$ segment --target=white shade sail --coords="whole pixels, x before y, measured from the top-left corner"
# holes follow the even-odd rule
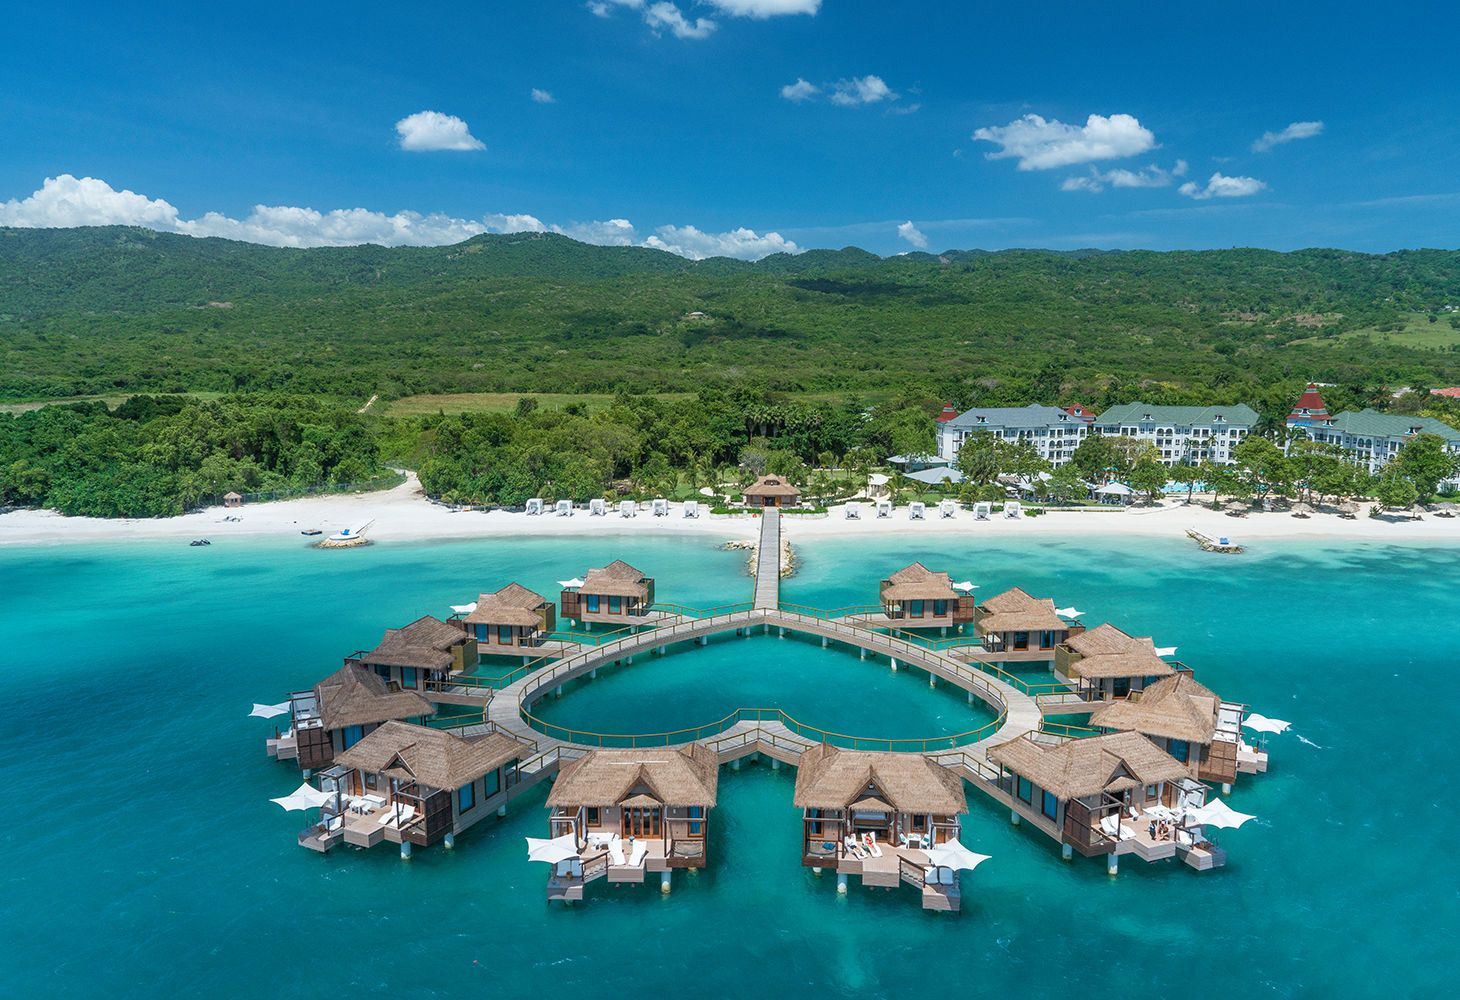
[[[1174,646],[1168,647],[1155,647],[1155,654],[1159,657],[1165,657],[1175,655],[1178,647]]]
[[[306,782],[292,793],[287,796],[269,799],[288,811],[301,810],[319,807],[333,799],[334,793],[321,791],[314,788]]]
[[[1195,823],[1206,826],[1214,826],[1220,828],[1238,828],[1247,822],[1257,818],[1253,815],[1239,813],[1232,809],[1221,799],[1217,799],[1188,813],[1189,819]]]
[[[970,581],[962,581],[951,584],[952,589],[960,591],[967,592],[977,588],[977,586]]]
[[[267,704],[253,703],[252,710],[249,714],[250,717],[273,718],[288,713],[290,709],[290,703],[286,702],[276,704]]]
[[[553,839],[526,838],[528,849],[528,860],[554,864],[578,856],[575,834],[567,834]]]
[[[1056,614],[1063,618],[1076,618],[1081,616],[1085,613],[1077,609],[1072,606],[1070,607],[1056,609]]]
[[[563,588],[578,588],[583,586],[585,582],[583,579],[575,578],[565,581],[557,581],[559,586]]]
[[[925,851],[930,865],[960,870],[974,870],[983,862],[989,860],[990,856],[980,854],[972,851],[958,841],[954,840],[933,847]]]
[[[450,606],[453,612],[459,614],[470,614],[477,609],[477,602],[469,602],[471,603],[460,605],[454,605]]]
[[[1287,731],[1290,727],[1290,723],[1283,720],[1269,718],[1257,713],[1251,713],[1242,721],[1242,726],[1256,732],[1269,733],[1281,733]]]

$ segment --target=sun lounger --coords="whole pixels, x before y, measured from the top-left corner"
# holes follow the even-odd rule
[[[1118,816],[1112,814],[1104,816],[1100,821],[1099,825],[1101,832],[1109,837],[1118,837],[1120,832],[1120,821]]]
[[[625,858],[621,839],[616,838],[606,845],[612,865],[621,866],[625,864]]]
[[[853,836],[849,834],[844,839],[844,845],[848,852],[857,860],[865,860],[867,854],[858,844]]]
[[[638,867],[642,865],[647,854],[649,846],[646,840],[635,840],[633,848],[629,860],[630,867]]]
[[[869,832],[863,835],[863,845],[872,857],[882,857],[882,851],[876,840],[875,834]]]

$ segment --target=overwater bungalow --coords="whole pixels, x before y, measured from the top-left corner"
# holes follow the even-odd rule
[[[1176,668],[1158,655],[1151,637],[1133,637],[1108,622],[1087,631],[1076,633],[1055,647],[1055,671],[1075,687],[1080,697],[1088,702],[1126,698],[1132,691],[1140,691],[1155,680],[1172,675]]]
[[[706,867],[708,852],[709,815],[716,803],[719,763],[717,753],[697,742],[680,748],[595,749],[564,765],[548,795],[550,837],[575,836],[580,857],[556,863],[546,892],[549,900],[581,900],[586,883],[604,877],[611,882],[643,883],[648,872],[659,872],[662,891],[669,891],[673,869]]]
[[[373,670],[354,663],[347,664],[309,690],[292,693],[290,697],[290,726],[288,731],[267,741],[267,753],[280,760],[295,759],[304,771],[322,768],[384,723],[394,720],[423,720],[435,712],[433,704],[422,696],[383,679]]]
[[[1189,671],[1178,671],[1123,699],[1098,708],[1090,717],[1090,725],[1109,731],[1125,731],[1143,734],[1185,766],[1193,777],[1230,786],[1240,770],[1252,773],[1266,769],[1267,754],[1245,746],[1239,733],[1244,705],[1226,702],[1195,680]]]
[[[565,586],[559,596],[562,618],[587,624],[602,623],[637,625],[645,624],[654,604],[654,579],[622,560],[616,560],[605,567],[590,569],[577,586]]]
[[[779,508],[798,505],[802,491],[782,477],[767,475],[760,477],[750,486],[744,490],[744,503],[746,507]]]
[[[920,889],[924,909],[959,911],[962,904],[958,876],[949,870],[931,868],[925,850],[958,839],[962,815],[968,811],[962,779],[927,756],[911,753],[852,751],[825,743],[804,751],[799,761],[792,803],[803,811],[802,864],[818,871],[830,867],[836,870],[839,891],[845,891],[849,875],[860,876],[864,886],[893,887],[906,883]]]
[[[514,582],[494,593],[480,595],[474,609],[463,618],[468,631],[476,637],[479,654],[517,654],[530,655],[530,651],[542,646],[546,639],[556,628],[556,610],[553,604],[541,595]]]
[[[497,732],[466,738],[441,730],[392,721],[382,725],[336,757],[334,765],[321,773],[321,790],[337,793],[335,801],[324,806],[319,824],[299,837],[302,845],[324,852],[339,842],[366,848],[384,841],[400,844],[402,857],[409,857],[412,847],[454,846],[456,835],[492,813],[505,801],[515,762],[530,751],[526,745]]]
[[[987,757],[1000,771],[996,797],[1009,806],[1013,823],[1030,825],[1061,844],[1062,855],[1068,860],[1076,851],[1085,857],[1107,856],[1107,869],[1114,874],[1120,857],[1131,853],[1148,862],[1177,856],[1193,868],[1206,869],[1224,864],[1226,854],[1208,841],[1201,827],[1182,823],[1182,814],[1205,803],[1207,787],[1192,777],[1188,767],[1139,733],[1123,732],[1050,744],[1025,735],[991,748]]]
[[[972,622],[974,618],[974,600],[971,595],[960,592],[954,588],[949,573],[931,571],[920,562],[915,562],[879,582],[879,595],[884,615],[888,623],[900,628],[939,628],[944,630]]]
[[[1085,628],[1077,622],[1068,621],[1057,614],[1053,600],[1049,598],[1035,598],[1020,588],[1016,587],[985,600],[975,607],[974,620],[977,633],[989,653],[1012,660],[1054,660],[1057,646]]]
[[[356,652],[345,661],[372,668],[384,681],[396,683],[403,690],[416,690],[433,681],[445,681],[450,675],[474,672],[478,664],[478,640],[474,635],[432,616],[425,616],[401,628],[386,630],[380,643],[372,650]]]

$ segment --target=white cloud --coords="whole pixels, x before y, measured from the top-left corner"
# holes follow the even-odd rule
[[[1186,162],[1179,159],[1170,171],[1153,164],[1137,171],[1118,167],[1104,172],[1093,166],[1087,175],[1078,175],[1065,178],[1060,186],[1063,191],[1081,191],[1096,193],[1103,191],[1106,187],[1121,188],[1157,188],[1169,186],[1174,178],[1184,176],[1187,170]]]
[[[1278,132],[1267,131],[1251,145],[1252,152],[1266,152],[1279,145],[1320,135],[1324,130],[1324,123],[1320,121],[1302,121],[1291,123]]]
[[[990,159],[1017,158],[1019,170],[1041,170],[1137,155],[1156,148],[1155,136],[1130,114],[1116,114],[1109,117],[1091,114],[1083,126],[1072,125],[1030,114],[1005,125],[979,128],[972,135],[973,140],[990,142],[1001,148],[985,155]]]
[[[607,18],[611,15],[612,3],[607,0],[591,0],[586,5],[587,9],[596,16],[603,18]]]
[[[897,233],[899,237],[917,249],[926,249],[928,245],[928,239],[916,226],[911,220],[910,220],[897,225]]]
[[[1189,167],[1188,163],[1183,159],[1178,159],[1175,164],[1171,172],[1174,177],[1183,177],[1188,173]]]
[[[820,93],[819,87],[802,78],[798,77],[794,83],[785,85],[780,89],[780,96],[784,99],[797,103],[805,101]]]
[[[654,247],[695,259],[719,254],[753,260],[774,252],[800,252],[796,244],[774,232],[762,234],[743,228],[717,234],[704,232],[693,226],[662,226],[644,240],[630,221],[622,218],[551,225],[530,214],[489,214],[477,219],[405,211],[390,214],[359,208],[320,211],[305,207],[257,205],[242,219],[211,211],[195,219],[184,219],[170,202],[115,188],[100,179],[65,174],[45,180],[41,188],[25,198],[0,202],[0,225],[27,228],[67,228],[81,226],[128,225],[198,237],[219,237],[267,245],[295,247],[346,246],[370,243],[388,246],[452,244],[483,233],[552,232],[593,244]]]
[[[556,103],[556,99],[552,93],[546,90],[538,88],[532,88],[530,92],[531,100],[537,103],[548,104]]]
[[[1205,186],[1201,186],[1194,182],[1188,182],[1179,188],[1180,193],[1197,200],[1249,196],[1266,189],[1267,185],[1263,181],[1247,176],[1229,176],[1217,172],[1212,174]]]
[[[801,14],[814,15],[819,11],[821,0],[708,0],[706,1],[727,15],[763,19],[776,16]]]
[[[643,17],[646,24],[654,31],[669,30],[676,38],[700,40],[708,37],[717,27],[716,21],[701,17],[689,20],[675,4],[668,2],[658,2],[649,5],[644,11]]]
[[[840,80],[832,85],[831,102],[841,106],[854,106],[875,103],[885,100],[894,100],[897,96],[880,77],[873,75]]]
[[[427,110],[408,115],[395,124],[401,148],[410,151],[463,151],[484,149],[485,145],[471,134],[466,122],[462,118]]]

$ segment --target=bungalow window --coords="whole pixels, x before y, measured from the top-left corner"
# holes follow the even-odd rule
[[[601,821],[601,812],[600,807],[587,807],[585,811],[586,817],[585,821],[587,826],[598,826]]]
[[[934,608],[933,613],[935,617],[941,617],[946,615],[948,611],[948,603],[946,599],[934,600]]]
[[[460,787],[457,792],[458,813],[464,813],[475,807],[475,782]]]
[[[699,806],[693,806],[688,808],[688,814],[690,821],[688,827],[690,837],[703,836],[703,808]]]
[[[1017,794],[1018,798],[1027,803],[1032,802],[1032,784],[1030,780],[1020,775],[1017,782]]]
[[[929,818],[927,814],[911,814],[911,830],[915,833],[922,833],[927,831]]]
[[[376,774],[372,773],[367,773],[364,777],[364,786],[367,790],[372,791],[376,790],[378,786],[378,778]]]
[[[608,600],[608,612],[611,614],[619,614],[622,610],[622,598],[617,596],[610,596]]]
[[[363,737],[364,734],[362,725],[346,726],[342,734],[342,740],[343,748],[347,749],[359,742]]]
[[[509,645],[513,643],[513,627],[509,625],[501,624],[497,626],[497,640],[499,644],[505,644]]]
[[[401,667],[401,687],[409,689],[413,689],[417,687],[417,669],[413,667]]]
[[[586,610],[591,613],[598,613],[600,609],[600,596],[595,594],[593,595],[586,595],[585,606]]]
[[[1115,697],[1122,698],[1127,696],[1131,689],[1131,679],[1127,677],[1114,678],[1113,685],[1113,693]]]
[[[484,797],[490,797],[496,794],[500,791],[501,783],[500,777],[501,773],[500,768],[489,772],[483,777]]]
[[[1173,739],[1169,741],[1168,750],[1172,757],[1184,763],[1189,761],[1190,747],[1187,741]]]
[[[1055,795],[1045,789],[1042,793],[1041,811],[1044,815],[1052,820],[1056,819],[1058,810],[1058,800]]]
[[[1013,648],[1017,650],[1027,650],[1029,645],[1029,633],[1026,631],[1016,631],[1013,635]]]
[[[924,601],[920,600],[914,600],[909,602],[908,609],[910,617],[919,618],[923,617],[924,613]]]
[[[1150,784],[1145,787],[1145,796],[1147,800],[1155,799],[1158,794],[1158,784]]]
[[[475,625],[476,637],[479,641],[489,641],[490,636],[489,632],[490,626],[483,624]]]
[[[376,665],[374,669],[378,676],[387,681],[390,681],[391,668],[388,666],[380,665]]]
[[[1040,632],[1040,649],[1051,649],[1055,645],[1054,636],[1054,632],[1050,630],[1045,630]]]

